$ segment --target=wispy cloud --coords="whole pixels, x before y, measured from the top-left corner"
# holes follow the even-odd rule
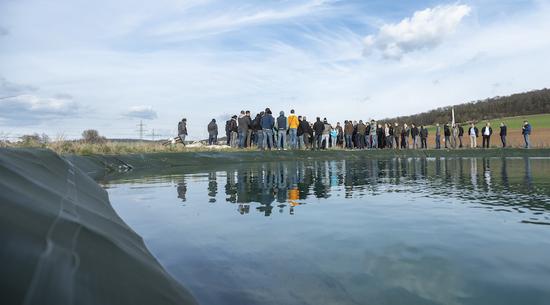
[[[412,17],[403,19],[401,22],[394,24],[384,24],[376,35],[370,35],[365,38],[365,53],[368,54],[376,49],[380,51],[385,58],[395,59],[399,59],[406,53],[417,50],[431,48],[440,44],[442,40],[454,32],[460,23],[470,12],[471,8],[466,5],[452,4],[454,5],[443,5],[430,8],[415,12]]]
[[[65,119],[77,116],[81,110],[78,104],[74,100],[67,98],[63,98],[61,94],[57,97],[42,97],[35,95],[26,94],[0,100],[0,122],[9,124],[22,126],[33,125],[38,125],[48,120],[55,119]]]

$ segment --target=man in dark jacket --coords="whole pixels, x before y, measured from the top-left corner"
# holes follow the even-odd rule
[[[209,145],[217,145],[218,127],[215,119],[211,119],[213,120],[208,124],[207,129],[209,135],[209,139],[208,141]]]
[[[458,134],[459,144],[459,148],[462,148],[463,147],[463,143],[464,129],[460,124],[457,124],[458,128]]]
[[[449,148],[450,142],[451,131],[449,125],[450,124],[445,124],[444,127],[444,134],[445,144],[445,148]]]
[[[325,124],[321,121],[320,117],[317,117],[316,121],[313,125],[313,130],[315,133],[315,140],[316,148],[319,149],[322,147],[322,139],[323,141],[322,135],[325,128]]]
[[[260,121],[260,123],[262,130],[263,138],[262,149],[267,149],[265,148],[272,149],[273,147],[273,129],[275,121],[275,119],[273,118],[271,110],[267,107],[263,116]]]
[[[181,140],[183,145],[185,146],[185,139],[188,133],[187,132],[186,122],[186,118],[183,118],[178,124],[178,135]]]
[[[233,115],[231,119],[229,124],[230,136],[230,145],[232,148],[236,148],[238,145],[238,130],[237,115]]]
[[[482,128],[482,136],[483,140],[482,145],[483,148],[489,148],[490,144],[490,138],[493,132],[489,122],[487,122],[485,127]]]
[[[419,136],[419,131],[418,126],[417,128],[415,124],[411,124],[411,128],[410,133],[411,131],[411,136],[413,143],[413,149],[418,149],[418,145],[420,141]]]
[[[251,121],[250,116],[245,113],[245,111],[241,111],[241,113],[237,121],[238,125],[239,147],[239,148],[243,148],[246,147],[248,137],[249,129],[251,125]]]
[[[284,111],[280,111],[280,114],[276,121],[277,123],[277,129],[278,133],[277,142],[276,148],[277,147],[282,150],[286,150],[286,137],[288,126],[288,122],[287,118],[284,114]]]
[[[427,143],[428,133],[428,129],[421,125],[420,130],[421,144],[421,148],[426,149],[427,149]]]
[[[305,148],[309,148],[313,149],[313,142],[312,144],[313,138],[313,130],[310,123],[308,122],[306,117],[304,116],[301,121],[300,124],[303,134],[304,149]]]
[[[358,148],[360,149],[364,149],[365,147],[366,126],[363,122],[364,121],[360,120],[357,126],[357,130]]]
[[[499,133],[501,140],[503,149],[504,148],[506,147],[507,126],[503,123],[505,122],[501,122],[500,127],[500,135]]]
[[[353,148],[353,145],[352,138],[354,130],[353,123],[350,121],[346,120],[345,122],[344,129],[344,133],[346,148],[351,149]]]
[[[225,125],[226,139],[226,145],[229,146],[230,146],[231,140],[231,120],[233,119],[228,119],[230,120],[227,120]]]
[[[260,122],[263,114],[263,112],[261,112],[257,114],[255,118],[252,122],[252,135],[254,139],[254,144],[259,148],[261,148],[263,138],[262,135],[262,131]]]

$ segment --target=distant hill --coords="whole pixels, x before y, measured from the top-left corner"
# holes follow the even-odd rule
[[[386,119],[381,121],[395,122],[393,121],[413,123],[419,125],[432,125],[436,123],[444,123],[450,121],[451,108],[454,107],[457,122],[481,121],[499,118],[548,113],[550,113],[550,89],[545,89],[526,92],[503,97],[499,96],[457,105],[438,108],[430,111],[417,114]]]

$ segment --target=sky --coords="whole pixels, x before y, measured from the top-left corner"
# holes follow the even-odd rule
[[[301,0],[258,1],[224,0],[91,1],[75,0],[0,0],[0,137],[11,139],[30,133],[46,133],[52,138],[79,138],[84,129],[96,129],[108,138],[139,138],[137,123],[144,122],[148,139],[154,134],[166,137],[176,135],[178,121],[187,117],[190,140],[206,138],[206,125],[214,117],[223,129],[226,119],[242,110],[251,110],[253,114],[269,106],[276,113],[292,109],[311,120],[317,116],[326,117],[330,122],[392,117],[417,113],[444,106],[550,87],[550,1],[476,0],[467,1]]]

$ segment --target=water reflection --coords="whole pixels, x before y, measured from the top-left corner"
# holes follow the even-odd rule
[[[550,201],[547,174],[550,170],[550,160],[525,158],[521,159],[493,158],[478,159],[474,158],[394,158],[385,160],[368,159],[353,161],[304,161],[256,164],[245,167],[230,168],[224,171],[212,171],[207,173],[209,202],[213,203],[217,201],[218,193],[218,183],[222,181],[226,202],[236,204],[238,213],[245,215],[250,213],[250,203],[260,203],[253,209],[266,216],[272,215],[275,204],[282,213],[288,206],[288,214],[295,215],[297,206],[303,205],[308,197],[325,198],[336,195],[346,198],[361,198],[365,196],[375,196],[384,192],[408,192],[430,197],[474,199],[488,206],[511,206],[529,209],[548,209]],[[188,188],[184,174],[177,183],[177,196],[184,202]],[[536,163],[539,180],[534,180],[532,163]]]

